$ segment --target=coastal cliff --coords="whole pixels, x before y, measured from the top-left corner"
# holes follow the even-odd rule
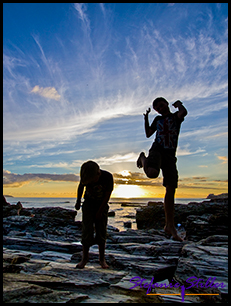
[[[185,290],[184,301],[197,303],[206,302],[228,302],[228,238],[227,233],[228,227],[227,218],[228,198],[214,199],[201,203],[184,205],[188,210],[178,209],[176,204],[176,222],[182,224],[179,228],[179,234],[186,239],[182,242],[175,241],[166,236],[163,230],[161,216],[161,204],[151,204],[143,209],[143,219],[142,228],[146,224],[146,228],[135,230],[120,231],[108,225],[108,235],[106,249],[106,260],[109,265],[109,269],[102,269],[99,264],[98,247],[93,245],[90,249],[90,259],[86,266],[83,270],[75,269],[76,264],[80,261],[82,252],[81,239],[81,221],[75,221],[76,211],[55,207],[25,209],[18,203],[17,205],[3,204],[4,211],[3,224],[3,301],[8,303],[23,302],[52,303],[56,302],[69,303],[83,302],[92,303],[108,303],[112,302],[135,303],[182,302],[181,288],[156,288],[151,292],[163,295],[147,295],[147,290],[141,285],[129,290],[134,284],[130,280],[135,277],[146,280],[149,284],[152,279],[160,284],[177,284],[189,286],[186,280],[193,276],[197,279],[203,279],[203,283],[208,282],[211,286],[207,288],[198,285]],[[155,224],[151,225],[150,220],[155,214],[151,215],[151,209],[156,212]],[[141,212],[137,212],[137,223],[141,222]],[[148,222],[147,214],[150,218]]]

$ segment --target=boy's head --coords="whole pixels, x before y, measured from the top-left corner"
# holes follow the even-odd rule
[[[88,184],[97,182],[99,178],[100,174],[100,168],[98,164],[96,162],[92,161],[88,161],[84,163],[83,163],[80,170],[80,176],[81,182],[83,185],[87,185]]]
[[[169,107],[169,103],[166,99],[162,97],[160,97],[156,98],[153,102],[153,109],[162,115],[168,114],[170,112]]]

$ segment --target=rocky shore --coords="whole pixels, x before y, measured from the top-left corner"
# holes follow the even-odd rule
[[[166,236],[163,230],[163,204],[150,202],[147,207],[140,208],[137,212],[136,218],[138,230],[128,229],[122,232],[108,225],[108,236],[106,248],[106,260],[109,265],[109,269],[102,269],[99,264],[98,247],[93,245],[90,249],[90,261],[83,270],[75,269],[76,264],[80,261],[82,252],[81,239],[81,222],[75,221],[76,211],[58,207],[52,208],[36,208],[24,209],[21,204],[11,205],[4,200],[3,207],[3,301],[7,303],[21,302],[34,303],[53,303],[57,302],[68,303],[109,303],[113,302],[132,303],[182,302],[181,287],[175,288],[184,285],[186,289],[192,284],[185,281],[194,276],[194,280],[203,279],[200,284],[185,290],[184,302],[228,302],[228,197],[217,198],[201,203],[191,203],[187,205],[176,205],[175,222],[180,224],[179,233],[185,240],[181,242],[175,241]],[[135,284],[129,281],[135,277],[146,280],[142,283],[150,283],[154,276],[154,283],[165,284],[162,288],[154,288],[150,293],[159,295],[147,295],[147,289],[141,285],[131,289]],[[171,282],[173,288],[163,288]],[[207,282],[211,287],[201,286]],[[215,289],[212,283],[217,284]]]

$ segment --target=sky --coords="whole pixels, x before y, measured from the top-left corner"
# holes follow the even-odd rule
[[[171,113],[178,110],[171,105],[177,100],[182,101],[188,112],[181,126],[177,152],[177,164],[179,175],[179,180],[176,198],[203,198],[212,193],[217,194],[228,192],[228,3],[40,3],[3,3],[3,194],[18,197],[75,197],[81,164],[90,159],[98,163],[101,169],[112,172],[115,184],[112,197],[164,197],[165,189],[162,185],[162,174],[156,179],[148,179],[142,169],[137,168],[136,161],[141,151],[147,154],[154,140],[155,135],[148,139],[145,135],[143,113],[149,108],[156,97],[162,96],[168,100]],[[152,109],[149,118],[150,125],[157,113]]]

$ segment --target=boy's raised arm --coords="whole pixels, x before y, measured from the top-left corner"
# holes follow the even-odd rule
[[[185,108],[180,100],[177,100],[177,101],[173,103],[173,105],[174,107],[179,109],[178,114],[178,118],[182,119],[187,115],[187,111],[186,108]]]
[[[150,113],[151,109],[149,107],[147,111],[146,109],[146,114],[142,114],[144,115],[145,125],[145,129],[146,137],[148,138],[153,135],[154,131],[150,128],[149,124],[148,115]]]

